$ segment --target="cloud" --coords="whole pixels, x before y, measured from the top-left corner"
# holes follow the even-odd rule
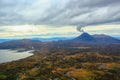
[[[43,38],[58,37],[70,37],[77,36],[79,34],[76,30],[75,27],[67,26],[57,28],[51,27],[53,28],[42,25],[35,25],[37,26],[33,25],[20,25],[18,26],[4,26],[0,27],[0,38]]]
[[[41,15],[45,13],[43,13],[46,8],[50,6],[49,5],[48,2],[51,0],[35,0],[37,1],[33,0],[14,0],[16,1],[12,0],[0,0],[0,25],[14,25],[29,24],[35,24],[35,21],[42,16],[44,15]]]
[[[15,26],[11,25],[13,26],[1,26],[0,29],[0,38],[44,38],[59,37],[72,37],[79,36],[80,34],[76,29],[76,27],[72,26],[56,27],[50,27],[42,25],[19,25]],[[106,34],[114,36],[118,36],[120,33],[120,25],[101,25],[97,26],[89,26],[84,28],[84,30],[91,34]]]
[[[80,24],[89,25],[97,25],[101,24],[112,23],[120,21],[120,13],[119,15],[120,11],[119,9],[120,7],[119,5],[120,1],[118,0],[106,0],[108,1],[104,0],[86,0],[82,1],[78,0],[69,0],[64,7],[63,9],[59,8],[58,7],[57,12],[54,7],[57,7],[55,6],[53,7],[52,5],[51,10],[49,13],[46,17],[42,19],[43,21],[41,22],[46,23],[56,25],[76,25]],[[39,21],[40,23],[41,21],[41,20]]]
[[[120,1],[118,0],[86,0],[82,1],[78,0],[14,0],[0,0],[0,25],[14,25],[29,24],[46,25],[62,26],[65,25],[76,25],[80,24],[91,25],[97,25],[109,23],[115,24],[116,22],[119,23],[120,21],[120,5],[119,7]]]
[[[120,33],[120,25],[99,25],[97,26],[89,26],[84,28],[84,30],[90,33],[91,34],[105,34],[113,36],[117,36],[118,35],[119,37]]]
[[[85,30],[91,33],[97,33],[95,32],[102,33],[106,33],[114,35],[119,35],[119,30],[118,32],[120,25],[120,0],[82,0],[84,1],[78,0],[0,0],[0,36],[4,38],[5,37],[15,37],[19,36],[24,37],[30,36],[35,37],[34,35],[40,35],[42,38],[41,33],[44,37],[48,35],[50,37],[55,35],[62,36],[66,35],[67,36],[75,36],[78,34],[79,36],[79,32],[75,31],[77,30],[72,30],[75,29],[77,25],[81,27],[88,26],[84,28]],[[95,27],[96,26],[100,26],[98,25],[103,25],[105,26]],[[112,28],[109,26],[112,25]],[[114,28],[117,27],[117,29]]]

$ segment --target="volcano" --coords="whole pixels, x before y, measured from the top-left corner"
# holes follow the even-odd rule
[[[82,33],[81,35],[72,40],[72,41],[79,42],[96,42],[96,39],[94,37],[87,33]]]

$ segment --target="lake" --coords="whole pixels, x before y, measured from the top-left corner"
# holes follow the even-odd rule
[[[9,62],[21,59],[28,57],[33,55],[32,51],[33,53],[33,50],[29,51],[19,52],[16,50],[12,50],[6,49],[8,50],[4,49],[6,50],[0,50],[0,63]]]

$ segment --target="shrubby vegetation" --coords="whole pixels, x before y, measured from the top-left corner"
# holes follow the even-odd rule
[[[13,41],[11,45],[11,42],[2,43],[0,46],[1,47],[4,49],[9,49],[7,48],[15,49],[24,48],[27,50],[34,48],[35,51],[33,56],[27,58],[12,62],[4,63],[0,64],[0,80],[74,80],[72,79],[81,80],[120,80],[120,44],[115,44],[89,43],[79,43],[79,44],[75,42],[73,43],[69,41],[65,41],[49,42],[42,42],[36,41],[34,42],[30,40],[24,40],[20,41]]]
[[[12,62],[0,64],[0,80],[46,80],[50,79],[55,80],[55,79],[60,80],[72,80],[72,77],[76,79],[77,80],[119,80],[120,78],[120,56],[112,55],[107,53],[102,53],[92,51],[90,52],[84,52],[78,49],[70,50],[72,49],[66,49],[59,50],[59,49],[56,51],[54,51],[44,54],[39,53],[39,51],[36,52],[34,56],[28,57],[28,58]],[[69,76],[66,75],[69,71],[70,73]]]

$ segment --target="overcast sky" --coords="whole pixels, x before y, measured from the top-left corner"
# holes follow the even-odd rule
[[[91,34],[106,34],[115,36],[119,36],[120,34],[120,0],[0,0],[0,38],[31,38],[36,37],[41,38],[54,37],[72,37],[80,35],[78,34],[80,33],[76,30],[76,26],[82,27],[85,31]]]

